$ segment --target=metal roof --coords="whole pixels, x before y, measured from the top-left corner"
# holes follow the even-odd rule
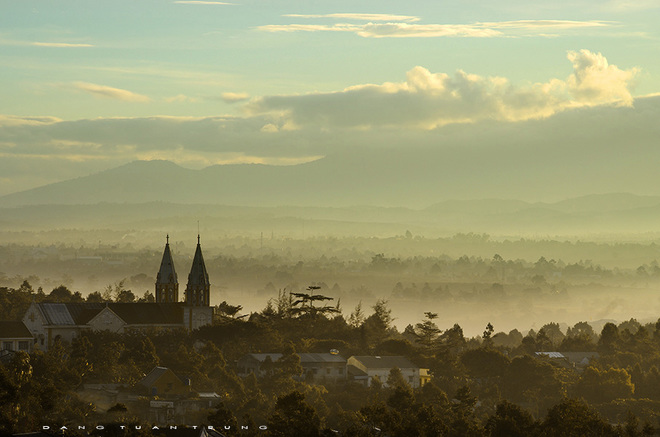
[[[338,355],[327,353],[296,353],[300,358],[302,364],[325,363],[346,363],[346,359]],[[280,359],[284,355],[280,353],[252,353],[240,358],[243,359],[250,357],[262,363],[268,356],[274,362]]]
[[[368,369],[391,369],[395,367],[400,369],[409,368],[419,368],[419,367],[403,356],[353,356],[351,358],[359,362]]]
[[[48,324],[53,325],[76,325],[68,309],[66,304],[62,303],[39,303],[40,306]]]
[[[183,325],[183,303],[47,303],[43,302],[38,305],[46,320],[46,324],[53,325],[85,325],[107,306],[125,322],[130,325]]]
[[[30,338],[34,337],[22,321],[0,321],[0,338],[8,339],[13,338]]]
[[[243,359],[249,357],[253,358],[258,361],[263,362],[268,356],[274,362],[281,358],[284,355],[280,353],[253,353],[245,355],[240,359]]]
[[[346,359],[338,355],[327,353],[297,353],[300,357],[302,363],[346,363]]]
[[[562,353],[558,352],[536,352],[535,354],[538,356],[546,356],[550,358],[557,359],[562,359],[566,358]]]

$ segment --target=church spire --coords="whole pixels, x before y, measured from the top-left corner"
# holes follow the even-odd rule
[[[171,303],[178,302],[178,280],[173,261],[169,245],[169,233],[166,237],[166,243],[161,263],[159,272],[158,272],[155,286],[156,290],[155,297],[157,303]]]
[[[190,273],[188,277],[188,283],[186,289],[186,304],[192,306],[210,306],[210,284],[209,279],[202,253],[200,241],[200,236],[198,233],[198,241]]]

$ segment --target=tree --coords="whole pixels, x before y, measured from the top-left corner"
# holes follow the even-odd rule
[[[390,332],[393,319],[391,315],[391,311],[387,306],[387,300],[379,299],[373,307],[374,313],[367,318],[361,327],[365,330],[366,337],[371,345],[378,340],[382,340],[390,336],[391,332]]]
[[[527,437],[535,434],[538,424],[533,418],[531,414],[514,404],[504,400],[497,405],[495,414],[488,419],[485,428],[489,436],[494,437]]]
[[[493,325],[489,322],[486,327],[483,333],[482,338],[485,346],[492,346],[492,341],[491,337],[494,331],[494,329]]]
[[[354,310],[350,315],[348,321],[348,325],[353,328],[357,328],[363,324],[365,320],[365,316],[362,310],[362,301],[359,301]]]
[[[542,435],[561,437],[597,437],[614,436],[614,429],[609,425],[594,411],[589,408],[587,404],[580,400],[564,398],[561,402],[550,409],[541,427],[544,434]]]
[[[217,426],[229,427],[229,429],[223,429],[223,434],[230,436],[239,435],[238,427],[238,423],[237,419],[234,415],[231,410],[227,408],[223,402],[217,405],[217,409],[212,413],[208,415],[208,420],[212,425]]]
[[[489,378],[503,376],[510,362],[510,360],[500,352],[496,350],[487,348],[481,348],[465,351],[460,358],[461,363],[465,366],[471,376],[478,378]]]
[[[73,295],[71,291],[64,285],[60,285],[51,291],[51,292],[48,296],[48,300],[56,302],[67,302],[71,301]]]
[[[231,318],[235,318],[236,316],[243,308],[241,305],[231,305],[226,302],[228,301],[222,301],[217,307],[217,311],[223,316]]]
[[[618,328],[615,324],[611,323],[606,323],[602,329],[600,338],[598,342],[598,350],[603,353],[608,354],[615,352],[618,348],[620,343],[620,337]]]
[[[395,368],[390,369],[386,383],[389,388],[403,387],[405,388],[410,386],[406,381],[401,371],[398,367],[393,367]]]
[[[304,437],[315,437],[319,436],[321,421],[315,410],[305,401],[305,396],[296,390],[286,395],[277,398],[276,404],[272,413],[268,418],[267,425],[271,436],[276,436],[287,437],[291,436]]]
[[[132,303],[136,301],[136,297],[134,293],[130,290],[121,289],[118,293],[116,298],[116,302],[121,303]]]
[[[418,342],[426,348],[430,348],[433,344],[441,332],[434,320],[438,317],[438,313],[425,312],[426,319],[424,322],[416,324],[414,332],[416,337],[417,342]]]
[[[86,301],[87,302],[100,303],[104,301],[103,297],[101,293],[97,291],[94,291],[87,296]]]
[[[562,342],[565,337],[564,333],[562,333],[558,323],[549,323],[544,325],[541,329],[551,342],[553,348],[557,346]]]
[[[317,290],[321,288],[320,286],[309,286],[307,289],[308,293],[289,293],[296,298],[291,305],[291,313],[295,315],[304,316],[309,316],[315,319],[319,314],[323,315],[331,313],[339,313],[339,308],[332,306],[324,306],[318,307],[314,306],[314,302],[319,302],[333,300],[334,298],[318,294],[312,294]]]
[[[631,397],[635,388],[631,381],[631,375],[624,369],[613,368],[606,370],[600,370],[592,366],[588,366],[581,376],[579,381],[575,385],[575,389],[577,394],[589,402],[594,403],[600,403],[609,402],[615,399]]]

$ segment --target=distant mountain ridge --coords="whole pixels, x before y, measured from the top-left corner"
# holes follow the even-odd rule
[[[336,156],[293,166],[274,166],[250,164],[213,166],[200,170],[190,170],[168,161],[135,161],[109,170],[0,197],[0,207],[55,204],[72,205],[107,203],[123,203],[168,202],[180,204],[198,204],[252,206],[323,206],[343,207],[351,205],[396,206],[424,208],[429,212],[444,210],[462,214],[504,214],[532,208],[539,208],[567,213],[608,212],[652,207],[660,203],[660,196],[643,196],[626,193],[594,194],[574,197],[553,203],[492,198],[476,199],[456,199],[437,202],[437,196],[449,196],[448,190],[435,190],[440,181],[431,176],[418,175],[416,180],[408,180],[400,175],[396,178],[378,162],[362,163],[362,170],[355,162],[344,163],[343,171],[339,171]],[[341,176],[331,177],[337,171]],[[455,190],[459,195],[463,190]]]
[[[452,200],[438,203],[423,209],[396,207],[359,206],[341,207],[291,206],[242,206],[203,204],[185,204],[161,201],[137,203],[116,202],[70,205],[30,205],[14,207],[0,207],[0,232],[51,229],[109,229],[129,231],[152,231],[160,229],[164,232],[190,230],[200,218],[207,231],[216,234],[253,234],[265,231],[291,235],[353,235],[384,236],[401,235],[410,229],[416,235],[451,235],[458,232],[486,233],[500,235],[534,235],[640,234],[660,232],[660,197],[616,193],[580,197],[553,203],[535,203],[513,200],[486,199],[482,200]],[[576,211],[576,204],[586,206]]]
[[[210,204],[256,206],[278,206],[285,205],[342,207],[356,205],[421,208],[453,199],[524,199],[534,202],[568,198],[561,204],[533,204],[538,207],[578,214],[591,211],[615,211],[654,206],[659,191],[658,174],[660,125],[657,121],[660,110],[660,96],[635,99],[634,108],[605,106],[570,110],[545,119],[511,123],[484,122],[472,125],[458,125],[432,131],[391,132],[386,129],[371,131],[356,143],[344,143],[341,136],[327,138],[327,144],[318,149],[314,144],[300,145],[299,154],[324,155],[321,159],[297,165],[279,166],[256,164],[215,165],[199,170],[191,170],[167,161],[135,161],[113,169],[0,197],[0,206],[48,204],[94,204],[99,202],[138,203],[158,201],[182,204]],[[516,201],[497,201],[489,208],[503,214],[526,206]],[[443,205],[467,213],[475,206],[469,200]],[[593,193],[637,193],[651,196],[610,195]],[[484,208],[488,201],[481,200],[476,212]]]

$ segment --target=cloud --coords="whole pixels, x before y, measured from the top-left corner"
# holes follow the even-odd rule
[[[344,19],[364,21],[400,21],[413,22],[418,21],[421,19],[415,16],[397,15],[388,14],[348,13],[335,13],[331,14],[313,15],[309,14],[305,15],[301,14],[287,14],[282,16],[297,18],[325,18]]]
[[[656,0],[611,0],[604,5],[609,9],[619,12],[637,11],[642,10],[656,9],[660,8],[660,1]]]
[[[5,46],[32,46],[39,47],[62,48],[85,48],[94,47],[94,44],[82,43],[76,43],[54,42],[27,41],[8,40],[0,38],[0,45]]]
[[[472,122],[483,120],[518,121],[548,117],[567,108],[606,104],[629,105],[633,102],[630,87],[638,69],[623,70],[609,64],[602,54],[582,50],[568,53],[567,57],[573,64],[573,73],[565,80],[556,79],[524,86],[515,86],[503,77],[482,77],[459,70],[453,76],[443,73],[432,73],[419,65],[407,73],[405,82],[357,85],[337,92],[282,96],[268,96],[255,99],[246,105],[247,112],[254,115],[270,114],[280,118],[281,123],[300,127],[335,128],[407,127],[412,128],[431,129],[448,124]]]
[[[616,141],[629,146],[631,135],[655,145],[660,98],[634,99],[635,109],[630,109],[633,99],[630,89],[639,69],[623,69],[609,63],[602,54],[579,49],[566,54],[574,70],[563,78],[537,83],[517,85],[502,77],[486,77],[459,70],[452,74],[433,72],[420,66],[410,69],[402,81],[377,84],[359,84],[334,92],[256,97],[244,104],[244,116],[110,118],[63,120],[51,117],[0,115],[0,173],[17,181],[14,185],[0,188],[0,192],[15,191],[117,165],[137,159],[166,159],[188,165],[249,162],[278,164],[302,162],[339,153],[349,156],[354,148],[403,148],[424,147],[441,149],[476,145],[483,148],[507,145],[508,138],[514,138],[520,146],[544,141],[559,144],[587,128],[589,133],[607,127]],[[135,95],[125,90],[84,83],[103,97],[124,98]],[[174,96],[175,101],[183,101],[187,96]],[[589,147],[596,148],[596,143],[589,142]],[[29,178],[34,174],[38,174],[40,179]]]
[[[235,5],[235,3],[220,2],[214,1],[191,0],[178,0],[180,1],[175,1],[172,3],[179,4],[184,4],[203,5]]]
[[[222,94],[222,100],[226,102],[227,103],[233,103],[247,100],[250,98],[249,94],[245,93],[244,93],[227,92]]]
[[[168,103],[181,103],[192,102],[196,102],[199,100],[198,99],[184,95],[185,94],[178,94],[178,95],[170,97],[163,99]]]
[[[73,84],[76,89],[81,90],[100,97],[132,102],[148,102],[152,100],[149,97],[126,90],[91,83],[81,82],[77,82]]]
[[[6,115],[0,114],[0,127],[10,126],[37,125],[51,124],[56,123],[62,121],[61,119],[55,117],[41,116],[22,116]]]
[[[605,57],[600,53],[592,53],[585,49],[578,52],[572,51],[568,52],[568,59],[573,63],[574,74],[569,77],[567,84],[571,93],[579,102],[590,105],[613,102],[617,101],[624,105],[631,105],[633,100],[629,88],[639,69],[621,70],[616,65],[610,65]]]
[[[91,44],[73,43],[67,43],[47,42],[31,42],[30,45],[42,47],[66,48],[82,48],[95,47]]]
[[[350,32],[366,38],[416,38],[455,37],[492,37],[515,36],[536,36],[540,37],[557,36],[546,33],[550,31],[561,31],[612,26],[612,22],[600,21],[537,20],[521,20],[517,21],[489,22],[480,22],[472,24],[412,24],[404,22],[372,23],[361,24],[337,23],[332,25],[310,24],[265,25],[257,28],[262,31],[269,32],[294,32],[298,31],[313,32]]]

